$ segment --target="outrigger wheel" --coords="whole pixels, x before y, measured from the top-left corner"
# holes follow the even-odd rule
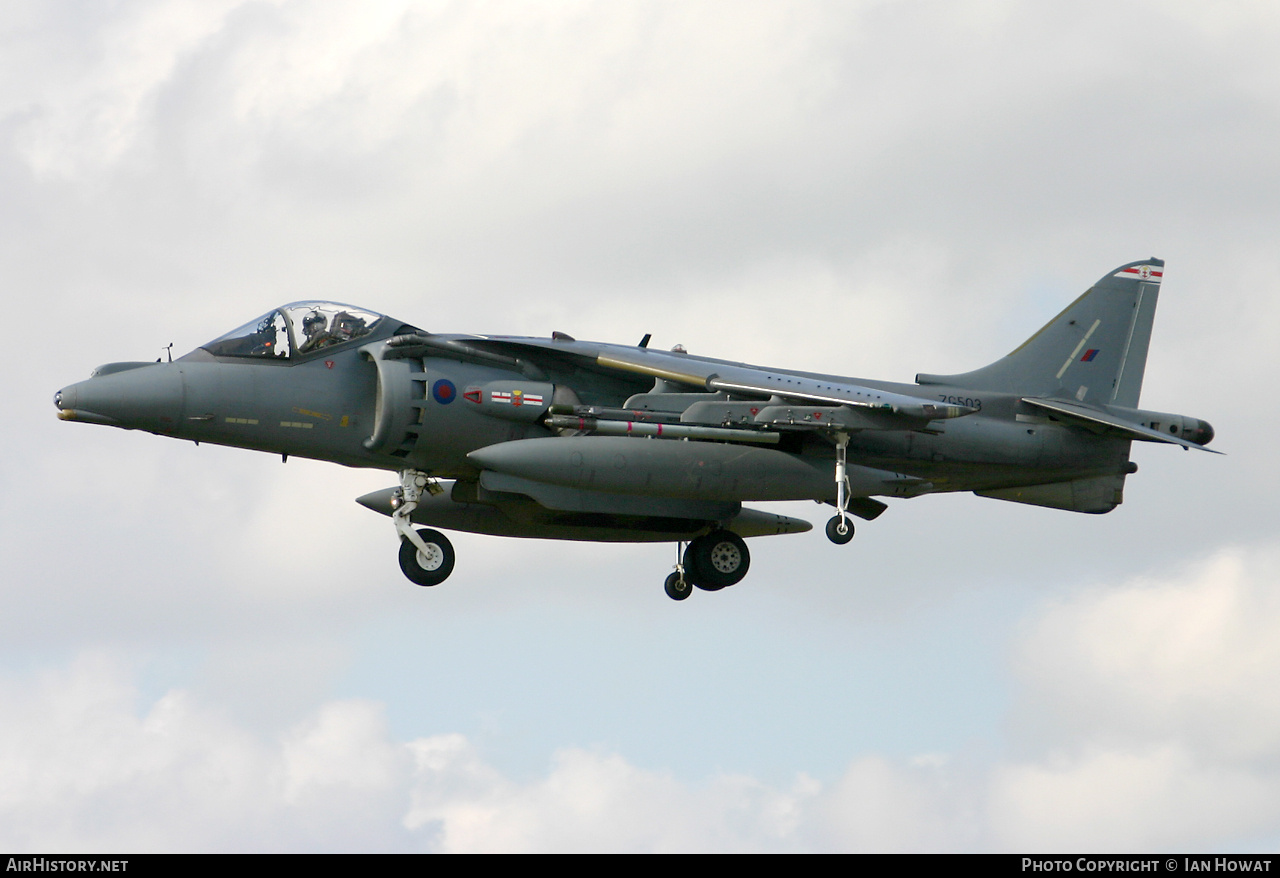
[[[836,515],[829,520],[826,525],[826,534],[830,541],[838,545],[845,545],[854,538],[854,527],[847,515]]]
[[[849,483],[847,473],[847,447],[849,440],[849,434],[842,432],[836,432],[836,455],[835,478],[837,488],[836,515],[828,521],[825,530],[827,536],[832,543],[839,545],[847,544],[854,537],[854,529],[847,512],[849,501]]]
[[[410,580],[420,586],[434,586],[444,581],[452,572],[455,562],[455,553],[450,541],[438,531],[423,528],[416,531],[426,547],[424,552],[407,539],[402,539],[399,554],[399,562],[404,575]]]

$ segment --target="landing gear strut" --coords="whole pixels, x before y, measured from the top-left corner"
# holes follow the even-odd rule
[[[825,533],[834,544],[841,545],[848,543],[854,537],[854,528],[848,514],[849,492],[849,483],[847,473],[847,448],[849,437],[848,433],[840,432],[836,434],[836,455],[835,478],[837,489],[837,515],[828,520]]]
[[[398,497],[393,502],[394,510],[392,518],[402,542],[399,557],[400,566],[406,577],[418,585],[433,586],[443,582],[453,570],[456,555],[450,542],[443,534],[431,529],[414,530],[411,523],[411,514],[418,506],[424,491],[431,495],[439,494],[443,489],[426,473],[415,470],[405,470],[400,473],[400,486]]]
[[[683,544],[677,545],[678,559],[675,571],[667,577],[664,587],[668,596],[675,600],[686,600],[694,586],[707,591],[716,591],[737,583],[745,577],[750,565],[750,553],[741,537],[730,531],[722,529],[696,538],[680,553]]]

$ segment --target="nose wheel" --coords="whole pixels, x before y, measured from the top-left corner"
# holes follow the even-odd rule
[[[411,581],[420,586],[434,586],[446,580],[454,568],[455,554],[450,541],[438,531],[424,528],[417,531],[416,535],[425,548],[420,548],[408,540],[402,540],[399,555],[399,562],[403,573]]]
[[[411,514],[418,506],[423,493],[438,494],[443,489],[426,473],[414,470],[405,470],[400,473],[401,483],[398,495],[392,502],[394,507],[392,518],[401,540],[399,562],[403,573],[410,581],[422,586],[434,586],[447,579],[454,567],[455,553],[449,540],[440,532],[430,529],[415,530],[411,524]]]

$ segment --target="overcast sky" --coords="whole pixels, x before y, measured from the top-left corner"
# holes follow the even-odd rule
[[[1280,169],[1280,13],[1271,2],[404,2],[8,0],[0,14],[0,279],[10,327],[1,357],[10,408],[0,432],[0,849],[11,851],[859,851],[1274,851],[1280,844],[1280,558],[1273,393],[1280,378]],[[844,548],[815,533],[752,540],[753,571],[739,587],[674,604],[661,591],[674,548],[455,537],[456,573],[430,591],[401,578],[392,524],[352,502],[395,476],[56,421],[51,395],[101,363],[185,352],[282,303],[311,297],[351,302],[436,331],[574,336],[629,344],[652,332],[654,345],[778,366],[892,380],[972,369],[1002,356],[1111,268],[1153,255],[1168,260],[1142,404],[1212,421],[1225,457],[1138,443],[1123,507],[1092,517],[957,495],[897,501]],[[776,507],[822,524],[818,506]]]

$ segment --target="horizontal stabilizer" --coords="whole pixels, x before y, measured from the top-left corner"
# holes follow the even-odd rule
[[[1173,444],[1213,453],[1222,453],[1175,435],[1168,434],[1134,423],[1109,412],[1078,403],[1057,399],[1023,398],[1023,402],[1043,410],[1097,427],[1103,427],[1118,431],[1133,439]]]

